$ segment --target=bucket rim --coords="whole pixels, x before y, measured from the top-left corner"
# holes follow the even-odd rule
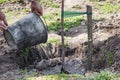
[[[40,20],[44,26],[46,33],[46,40],[42,43],[46,43],[48,39],[48,33],[47,24],[46,26],[41,16],[38,15],[34,12],[31,13],[34,14],[38,17],[39,17]]]
[[[8,40],[6,36],[5,37],[5,32],[11,33],[10,34],[10,35],[12,38],[15,44],[17,44],[16,41],[12,34],[11,30],[9,30],[9,26],[3,33],[5,39],[8,45],[12,48],[12,46],[10,45]],[[13,49],[18,49],[18,45],[15,46],[17,47]]]
[[[46,39],[43,43],[47,42],[48,38],[48,30],[46,26],[41,18],[42,17],[39,17],[43,24],[46,32]]]

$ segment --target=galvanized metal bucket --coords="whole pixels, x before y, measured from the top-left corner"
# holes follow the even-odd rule
[[[6,41],[11,48],[14,49],[21,49],[36,45],[41,43],[45,43],[47,40],[48,34],[47,36],[47,31],[46,27],[43,22],[41,18],[37,15],[34,13],[30,13],[28,14],[22,19],[16,22],[10,26],[8,27],[6,31],[4,31],[4,36],[6,40]]]

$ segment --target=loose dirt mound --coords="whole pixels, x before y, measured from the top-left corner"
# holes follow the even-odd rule
[[[109,38],[108,39],[100,41],[99,43],[95,44],[94,52],[93,65],[94,69],[109,68],[111,67],[111,70],[115,72],[120,72],[120,65],[119,67],[120,63],[119,65],[120,60],[119,56],[120,56],[119,52],[120,48],[120,43],[119,45],[120,41],[120,24],[119,26],[120,22],[120,15],[118,14],[116,14],[112,16],[111,17],[110,19],[103,22],[98,23],[95,27],[96,31],[97,29],[99,30],[103,30],[103,32],[112,34],[108,37],[109,36],[105,36]],[[100,34],[102,34],[101,32]]]
[[[17,67],[14,60],[12,59],[14,54],[14,51],[13,53],[7,45],[3,37],[3,33],[1,31],[0,33],[0,66],[1,64],[0,69],[0,75],[2,73],[6,73],[4,72],[11,70],[18,68]]]

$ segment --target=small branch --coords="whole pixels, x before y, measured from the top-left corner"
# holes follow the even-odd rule
[[[64,0],[62,0],[62,4],[61,7],[62,5],[61,9],[62,7],[61,12],[61,33],[62,45],[62,54],[61,58],[62,62],[62,69],[64,66],[64,60],[65,56],[64,43]]]

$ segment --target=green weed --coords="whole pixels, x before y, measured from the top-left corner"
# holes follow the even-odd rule
[[[45,7],[58,8],[59,8],[59,3],[53,0],[40,0],[40,3]]]
[[[36,76],[38,77],[34,76],[29,76],[29,77],[22,79],[25,80],[119,80],[120,78],[120,74],[110,73],[112,72],[106,71],[102,71],[99,73],[91,73],[91,75],[86,76],[86,77],[82,75],[78,74],[64,74],[64,73],[52,75]]]
[[[76,79],[76,75],[74,78],[74,75],[70,75],[62,73],[61,74],[51,75],[46,75],[38,77],[34,78],[36,77],[29,77],[24,79],[27,80],[39,80],[37,79],[41,80],[76,80],[78,78],[79,80],[78,76]],[[78,75],[80,78],[80,75],[79,74],[75,74]],[[73,79],[71,79],[71,78],[72,78]]]
[[[23,54],[26,58],[29,54],[29,50],[30,49],[26,48],[23,50]]]
[[[81,6],[77,4],[78,5],[73,5],[72,8],[82,9],[81,8]]]
[[[105,71],[101,71],[99,74],[95,75],[95,76],[93,80],[116,80],[115,77],[116,79],[116,74],[110,73],[112,72]]]
[[[0,0],[0,4],[6,2],[10,1],[8,0]]]
[[[48,26],[48,30],[51,31],[59,31],[61,28],[61,23],[60,12],[53,12],[55,13],[51,13],[44,16],[46,20]],[[64,18],[64,27],[65,31],[68,31],[71,27],[78,26],[79,26],[84,19],[84,16],[78,16],[74,17]]]
[[[54,43],[58,45],[62,45],[61,44],[60,40],[54,37],[54,38],[49,39],[47,42],[47,44],[52,43]]]
[[[109,52],[108,56],[109,54],[108,62],[108,66],[111,66],[114,62],[113,58],[114,60],[114,52],[110,51],[112,52]]]
[[[20,72],[20,74],[25,74],[27,71],[27,69],[21,69]]]
[[[99,2],[96,6],[97,10],[98,8],[100,12],[98,13],[103,14],[113,13],[119,10],[120,9],[120,5],[116,5],[109,2],[104,3],[106,4],[99,4]]]
[[[54,37],[52,38],[51,38],[48,40],[46,44],[53,43],[54,43],[59,46],[62,45],[61,40],[57,39],[59,38]],[[67,42],[68,38],[66,36],[65,39],[65,45],[64,43],[65,47],[68,47],[69,45]]]
[[[89,0],[89,1],[93,2],[97,1],[95,2],[103,1],[105,0]]]
[[[19,0],[0,0],[0,5],[1,3],[10,2],[14,2]]]
[[[59,5],[57,4],[52,4],[51,7],[54,8],[59,8]]]

